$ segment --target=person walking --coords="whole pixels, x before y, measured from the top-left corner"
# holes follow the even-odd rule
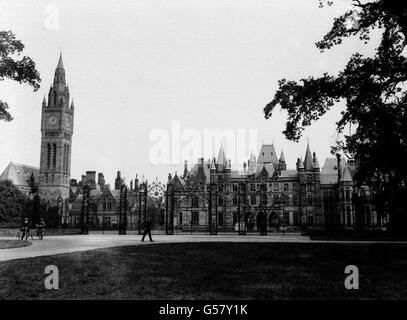
[[[150,241],[151,242],[153,242],[151,234],[151,223],[150,218],[147,218],[147,219],[144,224],[144,233],[141,241],[144,242],[145,237],[148,233]]]
[[[22,231],[21,240],[24,240],[24,237],[26,241],[28,239],[29,231],[29,223],[28,218],[25,218],[23,222],[22,227],[21,226],[20,231]]]
[[[37,226],[38,230],[38,235],[41,240],[43,239],[44,230],[46,225],[43,217],[42,219],[41,217],[40,222]]]

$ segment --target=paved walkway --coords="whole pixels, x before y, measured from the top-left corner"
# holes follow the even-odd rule
[[[72,235],[50,236],[46,237],[42,240],[31,240],[32,246],[10,249],[0,249],[0,261],[51,255],[104,248],[121,246],[172,243],[201,242],[265,242],[300,243],[336,243],[348,244],[352,243],[369,244],[373,244],[378,243],[383,244],[387,243],[398,244],[407,244],[407,241],[339,241],[311,240],[307,237],[299,234],[285,234],[287,235],[276,234],[264,236],[256,235],[247,235],[243,236],[235,235],[195,235],[153,235],[154,242],[150,243],[147,239],[143,244],[140,240],[141,236],[139,235],[89,234],[91,235]],[[0,238],[0,239],[14,239],[12,238]]]

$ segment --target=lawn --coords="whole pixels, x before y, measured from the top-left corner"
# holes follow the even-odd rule
[[[32,244],[30,241],[22,240],[0,240],[0,249],[6,249],[15,248],[24,247],[28,246]]]
[[[384,244],[366,245],[263,243],[183,243],[181,244],[156,244],[152,245],[120,247],[10,261],[0,262],[0,299],[6,299],[407,299],[407,245]],[[348,291],[344,287],[344,267],[351,264],[358,266],[360,274],[359,285],[361,289]],[[59,267],[60,290],[45,290],[44,285],[44,268],[51,264]]]

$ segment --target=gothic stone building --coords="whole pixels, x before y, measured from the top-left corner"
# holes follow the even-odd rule
[[[297,229],[301,227],[325,229],[334,228],[347,229],[381,227],[385,222],[383,217],[378,217],[371,201],[371,189],[366,186],[356,188],[354,181],[355,167],[352,163],[347,163],[342,159],[328,158],[321,169],[316,154],[311,152],[310,146],[307,145],[304,160],[298,158],[295,169],[287,169],[284,153],[278,158],[273,144],[263,144],[257,158],[252,154],[241,170],[232,170],[230,161],[226,160],[225,152],[221,146],[218,158],[206,161],[202,158],[189,170],[186,161],[183,176],[169,176],[167,187],[169,202],[167,206],[172,209],[175,230],[208,230],[210,211],[219,231],[235,231],[242,222],[247,230],[258,230],[262,226],[270,230],[285,228]]]
[[[71,182],[71,191],[69,209],[69,218],[66,223],[73,227],[79,228],[81,224],[81,217],[83,202],[83,188],[86,184],[90,187],[89,200],[89,224],[92,229],[116,229],[118,225],[120,197],[120,188],[125,183],[119,170],[115,181],[113,190],[105,181],[103,173],[99,173],[96,181],[96,171],[87,171],[86,175],[82,175],[81,181],[77,184],[74,178]],[[140,183],[136,175],[133,185],[133,180],[130,181],[127,194],[127,230],[137,230],[143,223],[145,214],[151,218],[153,227],[157,229],[163,229],[164,216],[162,204],[151,201],[141,193],[141,189],[145,186],[144,182]],[[147,199],[146,213],[144,213],[144,203]]]
[[[73,99],[70,105],[70,97],[69,88],[66,82],[65,75],[65,71],[62,60],[62,56],[60,56],[55,72],[53,84],[50,88],[48,96],[48,102],[44,99],[42,105],[41,132],[42,136],[41,141],[41,147],[39,177],[39,191],[41,199],[49,202],[53,205],[59,201],[68,199],[70,194],[70,175],[71,161],[72,141],[74,114],[74,108]]]

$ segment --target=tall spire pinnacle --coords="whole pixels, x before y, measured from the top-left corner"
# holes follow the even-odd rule
[[[217,163],[221,165],[226,165],[227,163],[227,162],[225,154],[222,143],[219,151],[219,153]]]
[[[53,107],[62,107],[69,108],[69,100],[70,102],[69,93],[69,89],[66,84],[65,71],[62,60],[62,54],[60,54],[58,64],[56,69],[55,69],[53,85],[51,87],[48,96],[48,106]]]
[[[64,69],[62,58],[62,53],[61,51],[60,55],[57,67],[57,69]]]
[[[307,143],[307,147],[305,156],[304,161],[305,170],[310,171],[308,170],[312,170],[314,166],[313,165],[313,159],[309,144],[309,140]]]

